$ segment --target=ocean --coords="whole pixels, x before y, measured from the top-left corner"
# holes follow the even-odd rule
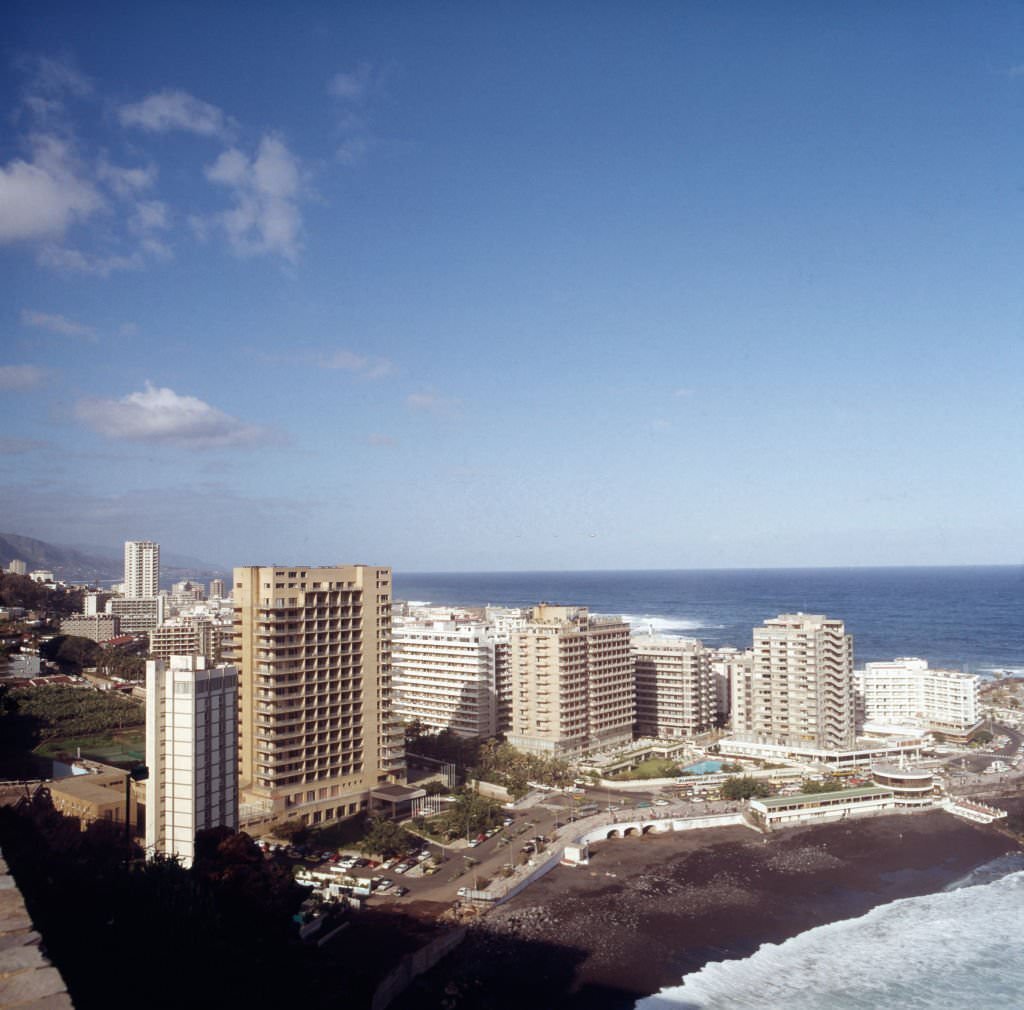
[[[1022,954],[1021,925],[1024,906],[1024,856],[1015,853],[982,867],[957,885],[939,893],[894,901],[876,908],[860,917],[814,928],[779,944],[764,944],[749,958],[709,963],[676,986],[639,1001],[635,1010],[866,1010],[957,1010],[966,1006],[994,1010],[1018,1010],[1024,1003],[1024,958]]]
[[[557,572],[394,574],[394,598],[439,604],[527,606],[541,601],[587,606],[595,613],[624,615],[635,627],[698,638],[710,645],[751,646],[753,626],[782,612],[805,611],[842,619],[854,639],[855,663],[906,656],[926,658],[932,667],[960,669],[990,677],[1000,670],[1024,675],[1024,566],[989,567]],[[1024,959],[1020,937],[1024,904],[1024,856],[1016,854],[982,868],[950,890],[882,905],[861,917],[812,929],[779,945],[765,944],[748,958],[708,964],[673,987],[638,1002],[636,1010],[874,1010],[896,1008],[947,1010],[968,1006],[1012,1010],[1024,1007]]]
[[[624,615],[637,627],[653,627],[657,632],[695,637],[710,645],[751,646],[753,627],[782,612],[823,613],[842,620],[854,638],[855,663],[913,655],[927,659],[932,667],[960,669],[990,675],[998,669],[1024,674],[1024,565],[975,567],[552,572],[394,574],[394,598],[439,604],[529,606],[542,601],[587,606],[595,613]]]

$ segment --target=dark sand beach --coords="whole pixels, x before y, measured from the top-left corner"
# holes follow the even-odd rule
[[[881,903],[937,891],[983,864],[1017,848],[1013,840],[991,828],[976,827],[939,811],[790,829],[765,836],[740,827],[612,840],[593,847],[590,867],[556,869],[473,927],[461,948],[414,984],[394,1006],[407,1010],[423,1006],[533,1010],[544,1008],[626,1008],[713,960],[747,957],[764,942],[779,942],[820,924],[861,915]]]

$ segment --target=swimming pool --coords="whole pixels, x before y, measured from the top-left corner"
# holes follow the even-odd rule
[[[706,760],[687,766],[681,769],[682,773],[687,773],[700,775],[719,772],[724,762],[712,760]]]

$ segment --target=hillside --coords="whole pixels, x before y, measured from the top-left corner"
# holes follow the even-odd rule
[[[25,561],[29,570],[42,569],[53,571],[57,578],[70,582],[98,584],[109,584],[123,579],[123,555],[121,547],[98,547],[85,549],[64,545],[58,545],[18,534],[0,533],[0,567],[6,568],[10,561],[16,558]],[[220,567],[194,558],[161,552],[161,586],[168,587],[174,582],[189,579],[203,582],[230,574]]]

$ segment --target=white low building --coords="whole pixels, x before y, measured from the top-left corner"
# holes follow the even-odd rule
[[[862,670],[855,672],[855,688],[859,715],[863,724],[912,725],[955,739],[967,738],[981,723],[979,696],[980,679],[975,675],[950,670],[930,669],[926,660],[909,656],[884,662],[868,662]]]
[[[803,794],[787,797],[752,799],[749,804],[751,812],[758,821],[768,828],[800,823],[828,821],[881,813],[896,807],[897,803],[893,790],[876,786],[870,786],[815,794]]]

